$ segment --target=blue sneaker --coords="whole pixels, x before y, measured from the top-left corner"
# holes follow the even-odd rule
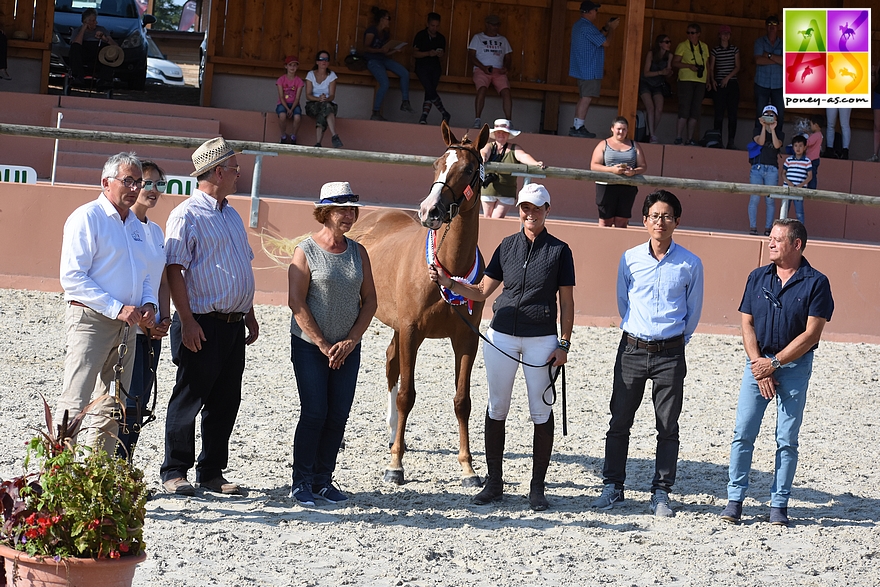
[[[315,493],[315,497],[328,502],[332,504],[336,504],[348,500],[348,496],[343,493],[331,484],[329,484],[321,488]]]
[[[315,498],[311,490],[310,484],[303,483],[291,489],[289,497],[295,498],[300,505],[307,506],[315,506]]]

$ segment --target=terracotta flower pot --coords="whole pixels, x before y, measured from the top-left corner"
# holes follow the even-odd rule
[[[56,562],[50,557],[35,558],[4,545],[0,545],[0,557],[5,558],[6,587],[131,587],[136,566],[146,559],[146,554],[135,556],[126,556],[116,559],[71,558]]]

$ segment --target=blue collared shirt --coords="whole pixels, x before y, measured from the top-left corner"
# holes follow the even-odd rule
[[[701,260],[694,254],[673,242],[664,257],[659,261],[651,254],[650,242],[627,250],[621,257],[617,282],[617,298],[622,330],[643,340],[663,340],[684,335],[687,343],[695,330],[701,314],[703,299],[703,269]]]
[[[806,330],[807,318],[812,315],[830,321],[834,307],[829,281],[826,276],[811,267],[806,258],[802,258],[800,266],[792,277],[783,286],[773,263],[756,269],[749,275],[739,309],[741,313],[753,316],[755,331],[759,348],[764,355],[775,355]],[[814,350],[818,345],[809,350]]]
[[[192,196],[172,210],[166,225],[166,260],[168,265],[179,264],[184,268],[184,276],[189,304],[193,313],[202,314],[212,312],[248,312],[253,306],[255,283],[251,262],[254,258],[241,217],[225,199],[220,205],[216,199],[197,189]]]
[[[573,24],[571,37],[570,68],[569,75],[577,79],[587,80],[602,79],[604,70],[604,45],[606,38],[596,26],[586,18],[581,17]]]
[[[755,73],[754,84],[769,89],[781,89],[783,86],[783,66],[775,63],[767,65],[757,65],[755,69]],[[760,56],[769,53],[781,56],[783,53],[783,42],[778,36],[774,44],[770,42],[766,35],[757,39],[754,44],[754,56]]]

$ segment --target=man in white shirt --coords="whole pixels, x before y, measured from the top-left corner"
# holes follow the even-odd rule
[[[512,49],[507,39],[498,33],[501,21],[497,15],[492,14],[485,18],[485,32],[476,34],[468,45],[468,55],[469,61],[473,66],[473,77],[477,92],[475,103],[475,117],[474,128],[482,128],[481,116],[485,101],[485,96],[489,86],[493,85],[500,95],[505,119],[512,119],[512,101],[507,74],[511,63]]]
[[[67,305],[65,319],[67,333],[63,388],[57,406],[55,420],[60,423],[66,410],[71,418],[84,410],[95,397],[105,397],[90,409],[91,421],[86,423],[86,444],[112,452],[118,427],[118,406],[111,392],[119,356],[118,347],[123,343],[132,347],[123,358],[121,382],[124,389],[130,385],[137,323],[148,328],[154,326],[158,285],[150,282],[146,261],[147,245],[142,224],[130,210],[143,184],[141,164],[133,153],[118,153],[105,162],[101,180],[102,192],[97,199],[78,208],[70,215],[64,226],[60,268],[60,279]]]

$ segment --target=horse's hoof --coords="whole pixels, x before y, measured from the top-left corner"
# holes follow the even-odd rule
[[[464,477],[462,479],[462,486],[466,488],[476,488],[482,486],[482,482],[479,476],[475,475],[474,476]]]
[[[387,483],[391,483],[393,484],[400,485],[404,484],[404,475],[403,470],[394,470],[386,469],[383,480]]]

